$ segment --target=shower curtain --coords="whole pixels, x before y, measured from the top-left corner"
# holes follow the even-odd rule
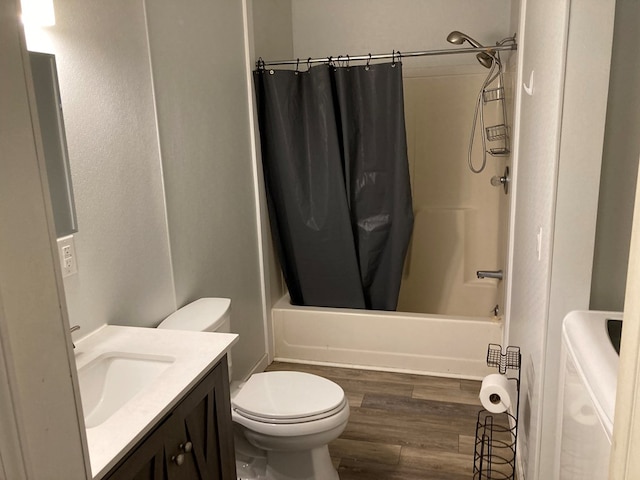
[[[314,67],[304,72],[259,69],[254,72],[265,184],[272,234],[292,302],[298,305],[396,310],[404,260],[413,225],[413,216],[408,167],[404,118],[401,62],[364,66],[338,67],[331,65]]]

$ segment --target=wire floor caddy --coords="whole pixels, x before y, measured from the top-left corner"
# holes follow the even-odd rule
[[[495,344],[489,344],[487,354],[487,366],[496,367],[500,374],[507,374],[508,371],[512,371],[508,381],[516,381],[516,396],[517,396],[515,416],[508,412],[500,413],[492,413],[484,409],[480,410],[477,417],[475,443],[473,476],[473,480],[515,480],[516,462],[517,429],[518,421],[517,416],[519,407],[521,355],[519,347],[508,346],[503,354],[501,345]]]

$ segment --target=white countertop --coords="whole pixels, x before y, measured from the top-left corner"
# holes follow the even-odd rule
[[[176,405],[183,396],[204,377],[208,370],[217,363],[237,340],[238,336],[234,334],[157,329],[106,325],[76,343],[75,356],[78,370],[101,355],[111,352],[168,356],[175,358],[174,362],[155,380],[103,423],[95,427],[86,429],[89,454],[93,479],[102,478],[158,421]]]

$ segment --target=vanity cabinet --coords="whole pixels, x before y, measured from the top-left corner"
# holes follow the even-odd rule
[[[132,450],[105,478],[111,480],[235,480],[236,476],[227,361],[226,355],[146,437],[141,440]]]

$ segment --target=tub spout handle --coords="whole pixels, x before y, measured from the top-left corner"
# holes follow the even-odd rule
[[[485,271],[484,270],[481,270],[477,271],[477,277],[480,279],[488,278],[492,278],[500,280],[502,280],[503,276],[503,271],[501,270],[497,270],[493,271],[489,270]]]

